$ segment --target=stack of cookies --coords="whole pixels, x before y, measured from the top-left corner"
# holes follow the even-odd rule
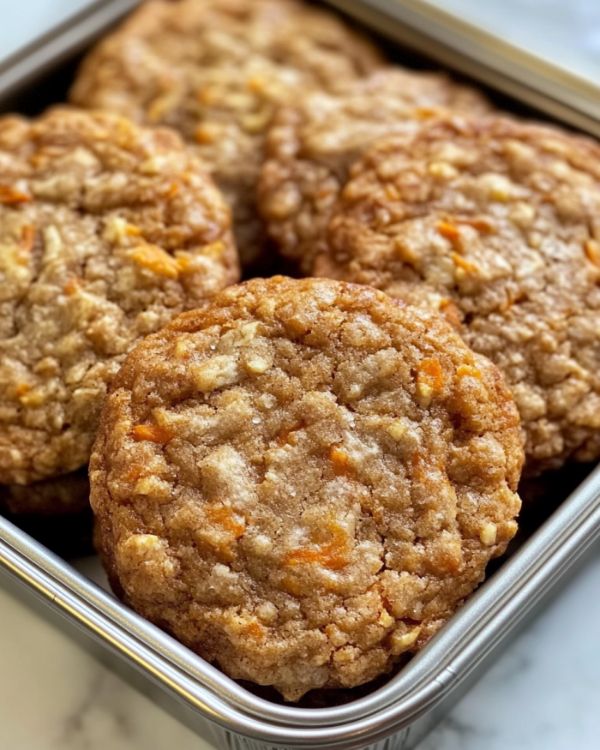
[[[442,75],[391,66],[373,44],[331,14],[295,0],[149,0],[86,58],[71,91],[72,107],[57,108],[32,121],[15,116],[0,120],[0,494],[13,512],[51,513],[87,504],[87,461],[98,549],[114,589],[124,601],[234,678],[274,687],[290,702],[317,688],[353,688],[391,671],[430,640],[483,579],[488,561],[503,553],[517,530],[519,478],[600,456],[600,146],[584,138],[501,114],[481,94]],[[298,278],[270,275],[279,268]]]

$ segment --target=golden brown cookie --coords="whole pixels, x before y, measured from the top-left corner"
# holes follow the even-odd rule
[[[308,272],[323,240],[328,219],[353,161],[376,139],[396,132],[410,132],[445,108],[464,112],[483,113],[491,110],[484,96],[471,88],[457,84],[443,74],[418,72],[390,67],[378,71],[366,78],[339,86],[335,93],[308,91],[292,104],[282,107],[277,113],[267,135],[266,156],[259,183],[258,204],[269,234],[281,254],[296,264],[301,271]]]
[[[275,686],[288,700],[296,700],[313,687],[354,687],[390,670],[402,654],[417,650],[435,633],[483,578],[487,561],[502,553],[514,532],[520,503],[515,491],[523,458],[517,410],[495,366],[470,350],[440,315],[400,303],[374,289],[326,280],[273,277],[228,288],[201,310],[184,313],[160,332],[144,340],[128,357],[107,400],[91,464],[92,506],[97,518],[99,544],[109,575],[130,605],[233,677]]]
[[[382,60],[366,39],[348,28],[332,14],[293,0],[155,0],[145,3],[121,28],[101,42],[85,61],[70,95],[76,104],[121,112],[141,122],[166,124],[179,130],[187,141],[194,143],[234,208],[236,239],[244,265],[256,263],[264,244],[264,230],[255,210],[256,181],[263,158],[263,136],[277,104],[294,99],[301,91],[314,86],[326,90],[372,71]]]
[[[560,465],[570,458],[586,461],[600,457],[600,145],[554,128],[497,117],[469,118],[453,116],[423,125],[417,132],[378,143],[353,169],[329,227],[330,250],[319,258],[313,272],[374,285],[397,297],[426,300],[442,307],[460,325],[467,344],[492,359],[505,376],[518,405],[526,437],[527,471],[533,473]]]
[[[26,515],[39,517],[64,516],[81,513],[89,508],[89,485],[87,467],[74,472],[48,480],[44,480],[27,485],[0,485],[0,511],[16,516]]]
[[[93,518],[89,502],[89,487],[87,467],[63,476],[37,482],[27,485],[0,485],[0,514],[45,546],[60,556],[67,559],[91,555],[95,552],[92,541]]]
[[[70,472],[87,463],[105,390],[134,341],[168,322],[176,313],[195,306],[238,277],[237,259],[231,235],[229,209],[204,169],[172,131],[142,129],[119,116],[58,109],[33,121],[11,116],[0,119],[0,407],[0,484],[24,484]]]

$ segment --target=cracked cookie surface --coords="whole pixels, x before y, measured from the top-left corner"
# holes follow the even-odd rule
[[[312,687],[354,687],[390,670],[403,654],[417,650],[435,633],[483,578],[487,561],[503,552],[514,532],[520,503],[515,491],[523,457],[517,410],[495,366],[470,350],[440,315],[398,302],[376,290],[327,280],[274,277],[228,288],[203,309],[183,314],[164,329],[144,340],[128,357],[107,400],[91,463],[92,506],[96,515],[100,550],[112,581],[130,605],[233,677],[275,686],[287,700],[297,700]]]
[[[119,116],[58,109],[34,121],[10,116],[0,120],[0,461],[0,484],[26,484],[70,472],[87,464],[105,389],[136,339],[159,328],[179,312],[202,303],[210,295],[238,279],[237,258],[230,231],[230,211],[210,178],[174,132],[142,129]]]
[[[364,37],[350,29],[334,15],[294,0],[181,0],[177,2],[147,1],[119,30],[102,41],[84,63],[71,93],[71,100],[80,105],[118,111],[141,122],[168,125],[177,129],[197,150],[213,172],[215,179],[233,205],[236,237],[242,260],[248,266],[259,259],[266,238],[255,207],[256,182],[263,157],[264,134],[277,105],[294,99],[300,91],[314,86],[326,90],[368,73],[381,63],[381,57]]]
[[[399,297],[441,307],[456,324],[469,345],[494,361],[503,373],[519,407],[526,438],[527,472],[532,474],[562,465],[567,459],[595,460],[600,454],[600,146],[595,142],[548,127],[496,117],[472,118],[454,116],[424,124],[415,134],[388,139],[374,146],[353,169],[329,226],[329,249],[316,260],[315,273],[373,285]]]
[[[443,74],[419,72],[390,67],[382,69],[363,79],[340,85],[334,93],[307,92],[292,104],[279,108],[269,129],[266,144],[266,158],[259,181],[258,204],[269,234],[281,254],[298,265],[301,271],[308,272],[324,238],[328,219],[347,177],[351,165],[371,143],[383,136],[398,132],[410,132],[444,108],[463,112],[484,113],[492,109],[484,96],[472,88],[458,84]]]

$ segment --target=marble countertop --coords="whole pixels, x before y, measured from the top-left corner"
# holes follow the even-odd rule
[[[420,750],[597,750],[600,729],[600,547],[558,598],[510,645],[487,674],[422,744]],[[214,746],[196,736],[100,664],[56,629],[0,588],[0,707],[0,747],[12,750],[165,750],[168,746],[183,750],[211,750]]]

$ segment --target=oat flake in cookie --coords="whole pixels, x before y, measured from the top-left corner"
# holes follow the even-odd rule
[[[202,303],[207,297],[238,278],[236,255],[231,236],[229,210],[211,180],[173,132],[138,128],[119,116],[57,109],[35,121],[10,116],[0,119],[0,484],[24,484],[69,472],[87,463],[106,387],[135,340],[167,323],[176,313]]]
[[[518,405],[526,437],[527,471],[531,474],[560,465],[567,459],[593,460],[600,457],[600,147],[596,143],[553,128],[499,118],[478,119],[451,117],[425,125],[413,135],[393,138],[374,147],[353,170],[329,227],[330,252],[319,257],[314,272],[371,284],[399,297],[425,300],[443,308],[460,326],[467,344],[496,363],[505,376]]]
[[[84,63],[70,96],[76,104],[118,111],[141,122],[167,124],[179,130],[188,141],[194,143],[233,206],[237,244],[245,266],[258,262],[266,238],[255,207],[256,182],[263,157],[263,139],[275,107],[313,86],[325,90],[368,73],[382,62],[373,46],[331,14],[295,0],[156,0],[145,3],[119,30],[102,41]]]
[[[419,649],[481,581],[489,559],[502,553],[514,532],[520,503],[515,491],[523,458],[517,411],[498,371],[488,360],[472,352],[439,314],[401,304],[376,290],[327,280],[274,277],[228,288],[204,309],[183,314],[163,330],[145,340],[128,356],[107,400],[91,463],[92,505],[97,518],[100,549],[111,578],[130,605],[232,676],[275,687],[290,701],[315,687],[354,687],[390,670],[402,654]]]
[[[367,78],[339,86],[335,93],[307,92],[292,104],[282,107],[277,113],[268,132],[266,144],[266,158],[259,183],[258,204],[269,234],[281,254],[298,265],[301,271],[308,272],[324,238],[327,222],[353,161],[376,139],[392,133],[413,131],[424,120],[434,117],[443,108],[472,113],[484,113],[490,110],[490,105],[482,95],[473,89],[456,83],[443,74],[418,72],[389,67],[381,69]]]

